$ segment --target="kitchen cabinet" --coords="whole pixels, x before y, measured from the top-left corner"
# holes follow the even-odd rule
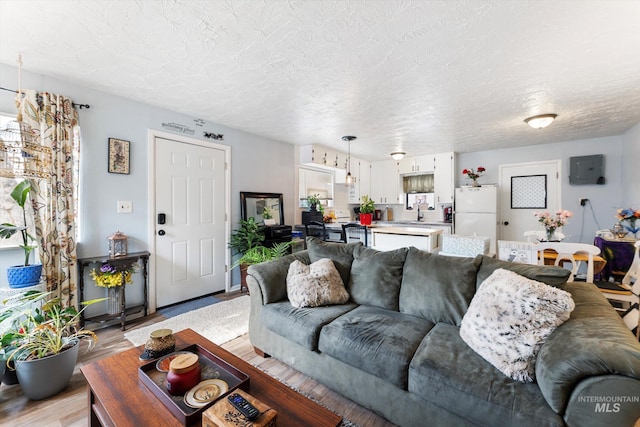
[[[352,158],[351,161],[351,174],[356,177],[356,182],[353,186],[348,188],[348,203],[355,204],[360,202],[363,195],[371,195],[370,172],[371,174],[370,166],[370,162],[364,160]]]
[[[323,166],[336,168],[338,152],[316,145],[300,146],[300,163],[305,164]]]
[[[435,159],[433,155],[425,155],[421,156],[405,157],[398,162],[399,172],[401,174],[420,173],[433,172],[434,170]]]
[[[435,199],[437,203],[453,203],[454,193],[454,156],[452,152],[438,153],[434,157],[434,162],[435,166],[434,173],[434,183]]]
[[[400,178],[398,166],[398,162],[394,160],[388,160],[384,161],[371,162],[371,192],[370,196],[377,205],[382,204],[396,204],[400,203],[400,193],[402,190],[400,184]]]

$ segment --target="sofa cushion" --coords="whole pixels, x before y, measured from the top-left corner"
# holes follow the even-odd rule
[[[331,321],[357,307],[355,304],[348,304],[309,308],[297,308],[292,306],[287,300],[283,302],[273,303],[264,305],[261,314],[261,319],[263,326],[283,337],[310,350],[314,351],[318,349],[318,338],[322,327]]]
[[[408,314],[421,317],[434,323],[443,322],[459,326],[464,314],[467,310],[476,290],[476,266],[473,258],[460,258],[436,255],[411,247],[408,252],[403,271],[402,283],[399,298],[399,311]]]
[[[304,264],[298,261],[291,262],[287,278],[287,292],[288,298],[292,306],[299,308],[304,307],[315,307],[323,305],[340,304],[346,303],[349,297],[339,273],[330,259],[325,258],[308,265]]]
[[[541,426],[564,425],[563,420],[546,403],[536,383],[519,383],[504,375],[465,344],[459,336],[459,328],[439,322],[426,336],[417,350],[410,365],[408,379],[408,387],[409,391],[439,406],[457,414],[462,414],[475,425],[498,426],[537,425]]]
[[[366,372],[383,379],[405,390],[407,386],[407,376],[409,363],[416,349],[425,335],[434,325],[426,320],[394,311],[368,306],[359,306],[333,321],[322,328],[318,345],[319,351]]]
[[[497,259],[484,255],[478,255],[474,260],[479,267],[477,275],[476,284],[478,286],[492,274],[496,269],[500,268],[512,271],[524,277],[544,283],[562,289],[567,281],[571,272],[565,268],[552,266],[540,266],[509,262]]]
[[[548,336],[560,325],[568,319],[574,307],[574,302],[569,293],[537,281],[531,280],[507,270],[497,269],[482,283],[463,318],[460,329],[460,336],[470,347],[505,374],[515,380],[526,382],[532,382],[535,376],[535,362],[538,351]]]
[[[286,279],[290,263],[297,259],[306,264],[310,263],[308,251],[298,252],[276,259],[249,266],[247,279],[248,283],[253,279],[260,287],[263,297],[263,304],[281,301],[287,298]]]
[[[398,310],[399,305],[398,301],[403,272],[403,267],[408,250],[407,247],[384,252],[362,246],[357,246],[354,251],[354,258],[351,270],[351,278],[348,285],[348,290],[352,300],[356,303],[394,310]]]
[[[323,258],[328,258],[332,260],[342,279],[345,285],[349,282],[354,255],[353,254],[356,247],[363,246],[360,242],[347,244],[343,243],[325,242],[315,237],[308,237],[306,240],[310,261],[313,263]]]

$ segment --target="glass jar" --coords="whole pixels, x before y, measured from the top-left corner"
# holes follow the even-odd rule
[[[627,234],[627,232],[624,227],[619,221],[618,223],[617,223],[613,226],[612,231],[612,232],[616,238],[624,238]]]
[[[166,381],[167,391],[173,395],[182,395],[195,386],[201,381],[201,370],[197,354],[181,354],[171,361]]]

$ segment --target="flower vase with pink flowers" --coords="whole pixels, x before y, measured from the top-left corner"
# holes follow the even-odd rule
[[[559,241],[555,234],[557,229],[562,227],[567,223],[569,218],[573,216],[572,212],[567,210],[559,209],[553,214],[547,211],[543,212],[537,212],[533,214],[538,218],[538,220],[545,228],[546,235],[545,238],[546,241]]]

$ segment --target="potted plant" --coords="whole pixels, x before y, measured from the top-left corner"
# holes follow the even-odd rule
[[[375,205],[374,200],[370,199],[368,195],[364,195],[361,199],[360,210],[360,223],[363,225],[371,225],[372,221],[373,214],[375,210]]]
[[[23,225],[19,226],[8,223],[4,223],[0,224],[0,237],[5,238],[11,238],[15,233],[19,232],[22,238],[22,245],[20,245],[24,252],[24,261],[23,265],[12,266],[7,268],[7,280],[11,288],[21,288],[35,285],[39,283],[42,270],[42,264],[30,264],[30,253],[38,246],[31,244],[36,239],[28,232],[26,210],[25,206],[29,198],[29,194],[31,190],[31,185],[28,180],[24,180],[16,185],[10,194],[12,198],[22,210],[23,221]]]
[[[246,220],[240,220],[240,225],[238,229],[233,230],[229,244],[229,248],[233,251],[233,255],[243,255],[250,249],[261,245],[265,238],[264,234],[260,226],[252,216]],[[246,288],[246,266],[244,267],[240,264],[241,278],[241,289]]]
[[[34,401],[52,396],[65,388],[71,377],[76,363],[81,340],[87,339],[89,343],[87,350],[92,349],[98,337],[91,331],[79,328],[79,320],[82,312],[88,305],[104,300],[98,299],[81,303],[85,306],[79,312],[73,307],[63,307],[60,298],[52,297],[52,292],[26,291],[13,296],[3,302],[3,306],[0,312],[0,342],[7,361],[7,367],[11,367],[10,362],[14,362],[18,380],[25,395]]]
[[[243,254],[242,257],[234,262],[231,269],[244,265],[247,269],[248,266],[279,258],[288,254],[290,246],[293,245],[291,241],[287,242],[281,242],[277,243],[272,247],[257,246],[250,249]]]
[[[309,206],[310,211],[317,211],[319,206],[322,210],[322,206],[319,198],[319,194],[313,194],[315,195],[311,195],[307,196],[307,202]]]
[[[101,265],[99,269],[95,268],[91,270],[90,275],[97,287],[102,287],[107,289],[107,314],[112,315],[116,315],[121,314],[122,309],[123,293],[122,285],[133,283],[133,274],[135,270],[134,266],[128,263],[123,265],[122,262],[116,264],[107,262]]]

